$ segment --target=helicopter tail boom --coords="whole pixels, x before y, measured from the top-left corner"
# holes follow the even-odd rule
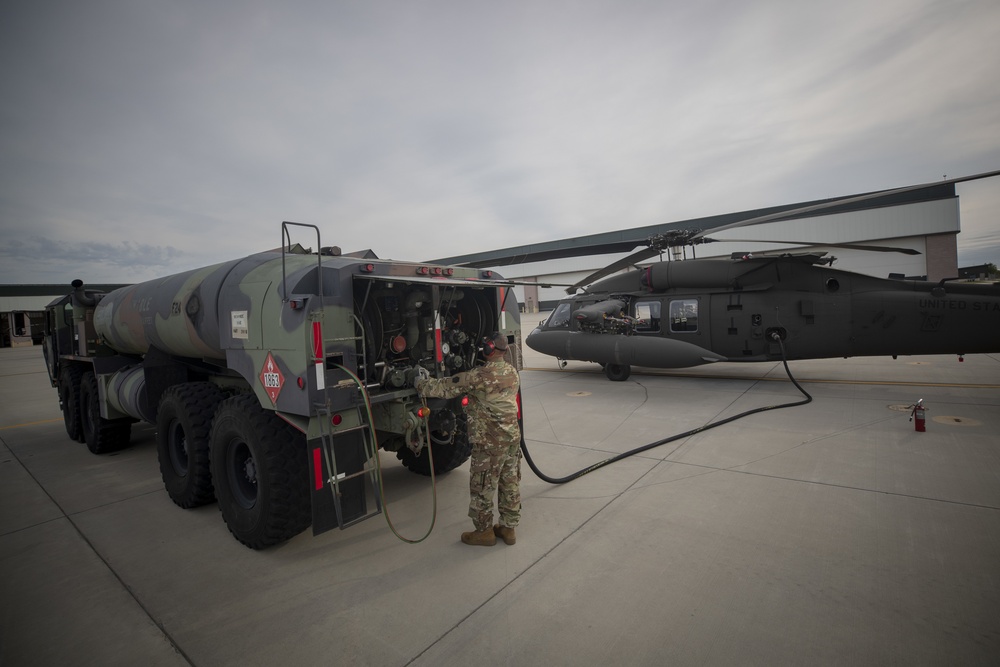
[[[603,364],[634,365],[656,368],[682,368],[724,361],[728,358],[694,344],[670,338],[633,336],[617,334],[602,334],[577,331],[548,331],[537,329],[526,338],[526,344],[537,352],[560,358],[595,362]]]

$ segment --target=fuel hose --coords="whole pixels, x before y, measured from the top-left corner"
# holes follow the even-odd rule
[[[359,377],[342,365],[336,363],[336,367],[345,372],[359,388],[364,401],[364,407],[371,429],[372,456],[378,483],[377,491],[387,525],[392,533],[400,540],[407,543],[414,544],[424,541],[432,532],[436,522],[437,514],[437,498],[436,479],[433,461],[433,450],[429,433],[429,429],[425,429],[427,450],[430,463],[430,472],[432,492],[432,507],[431,520],[426,532],[420,538],[408,538],[401,534],[392,522],[384,492],[384,486],[380,459],[378,453],[377,438],[371,406],[370,396],[364,384]],[[425,408],[427,403],[421,399]]]
[[[599,462],[563,477],[554,478],[540,471],[532,459],[527,448],[522,432],[520,447],[526,462],[533,472],[542,480],[551,484],[564,484],[611,464],[632,456],[649,450],[732,422],[754,414],[778,409],[789,408],[808,404],[813,400],[811,395],[796,381],[789,368],[783,343],[781,336],[775,333],[772,337],[779,345],[781,352],[781,356],[785,371],[790,381],[805,398],[802,400],[752,409],[718,421],[638,447]]]

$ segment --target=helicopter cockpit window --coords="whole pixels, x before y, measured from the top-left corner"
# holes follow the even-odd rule
[[[659,301],[638,301],[635,306],[636,330],[640,332],[660,332],[661,305]]]
[[[698,299],[685,299],[683,300],[674,300],[670,302],[669,312],[670,320],[670,331],[675,333],[688,332],[698,332]]]
[[[553,328],[568,327],[570,321],[571,307],[570,303],[559,303],[554,312],[549,317],[545,324],[546,328]]]

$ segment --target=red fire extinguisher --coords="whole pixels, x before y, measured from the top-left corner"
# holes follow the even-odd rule
[[[925,410],[927,409],[922,404],[923,399],[919,399],[916,404],[912,406],[914,408],[911,412],[910,421],[915,422],[915,431],[920,432],[926,432],[925,423]]]

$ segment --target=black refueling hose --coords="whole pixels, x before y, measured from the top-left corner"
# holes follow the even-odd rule
[[[672,436],[638,447],[602,461],[564,477],[558,478],[553,478],[546,475],[539,470],[531,458],[522,433],[521,450],[526,461],[533,472],[543,481],[553,484],[564,484],[605,466],[637,454],[677,440],[682,439],[737,420],[753,414],[773,410],[804,405],[812,402],[812,396],[802,388],[792,375],[788,366],[784,345],[779,334],[775,333],[771,337],[776,340],[780,346],[783,366],[789,379],[798,390],[806,397],[802,400],[788,403],[757,408]]]

